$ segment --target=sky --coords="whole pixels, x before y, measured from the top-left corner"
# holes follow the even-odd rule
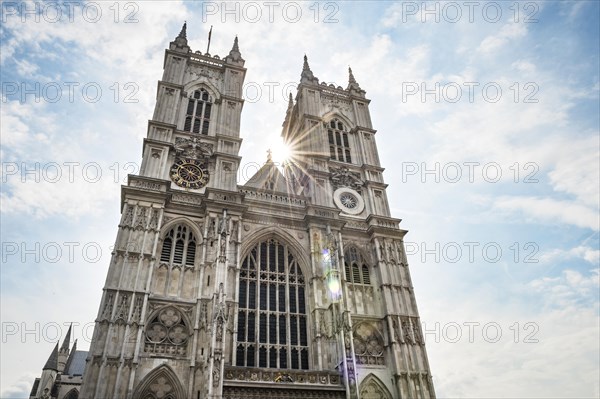
[[[120,215],[120,188],[129,173],[138,173],[143,140],[154,108],[157,82],[162,76],[164,50],[187,21],[187,39],[192,50],[206,51],[208,32],[213,26],[210,54],[227,55],[237,34],[247,70],[242,117],[239,183],[244,183],[265,161],[269,147],[280,162],[280,135],[289,93],[299,81],[304,53],[319,80],[346,87],[350,65],[357,81],[367,94],[392,214],[408,232],[405,243],[437,396],[442,397],[487,398],[600,397],[599,249],[600,153],[599,100],[600,6],[597,1],[433,2],[193,2],[189,1],[43,3],[3,1],[1,5],[1,236],[1,398],[25,398],[53,347],[72,322],[79,349],[88,348]]]

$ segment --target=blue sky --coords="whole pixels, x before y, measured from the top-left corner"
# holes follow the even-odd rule
[[[117,2],[118,18],[113,3],[76,3],[72,22],[64,10],[61,18],[42,3],[2,2],[1,38],[2,224],[2,344],[0,397],[25,398],[59,335],[73,321],[80,348],[87,348],[98,305],[119,218],[120,184],[139,164],[147,120],[151,118],[165,49],[187,19],[191,49],[205,51],[208,31],[213,24],[211,53],[226,56],[237,33],[248,72],[242,123],[243,182],[266,158],[266,150],[278,142],[287,102],[282,86],[298,82],[304,53],[319,80],[346,87],[348,64],[371,102],[370,108],[393,216],[402,219],[418,305],[427,333],[427,350],[439,397],[596,397],[600,396],[599,365],[599,128],[599,3],[594,1],[512,2],[477,2],[471,22],[465,2],[427,2],[424,7],[435,12],[423,15],[423,2],[306,2],[278,3],[270,23],[266,6],[256,3],[263,15],[256,23],[254,11],[239,3],[238,14],[224,14],[220,2]],[[439,85],[440,95],[422,95],[422,88],[434,90]],[[22,12],[38,6],[39,18]],[[269,98],[268,85],[277,84],[273,99]],[[455,87],[461,88],[461,100],[455,101]],[[102,7],[102,16],[95,18],[95,7]],[[54,102],[56,86],[63,96]],[[293,22],[297,6],[303,13]],[[496,21],[494,11],[500,8],[502,16]],[[75,87],[71,101],[67,85]],[[500,327],[501,334],[496,343],[494,332]],[[523,21],[527,14],[538,21]],[[495,88],[503,92],[495,101]],[[454,183],[456,170],[463,176]],[[123,20],[135,11],[129,24]],[[252,88],[261,87],[260,97]]]

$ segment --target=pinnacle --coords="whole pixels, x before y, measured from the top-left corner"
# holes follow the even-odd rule
[[[184,23],[180,32],[178,36],[176,37],[180,38],[187,39],[187,21],[184,21]]]
[[[354,90],[359,92],[363,92],[355,78],[352,71],[351,67],[349,65],[348,69],[349,77],[349,82],[346,90]]]
[[[355,84],[357,83],[353,74],[351,67],[349,65],[348,69],[349,73],[349,83],[355,83]]]
[[[304,58],[303,67],[301,75],[301,82],[306,83],[304,82],[308,82],[318,84],[318,80],[313,74],[308,63],[308,59],[305,53]]]
[[[311,71],[308,62],[306,54],[304,55],[303,72],[308,71],[310,72]]]

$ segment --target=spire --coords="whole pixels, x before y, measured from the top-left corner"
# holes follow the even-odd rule
[[[186,33],[187,27],[187,21],[184,21],[184,23],[180,32],[177,38],[187,39],[187,31]]]
[[[43,366],[43,370],[48,369],[58,371],[58,342],[57,342],[44,367]]]
[[[289,96],[288,109],[291,109],[293,106],[293,97],[291,92],[290,91]]]
[[[63,372],[63,374],[69,374],[69,369],[73,360],[77,347],[77,338],[74,342],[74,343],[69,356],[65,365]]]
[[[311,83],[318,84],[318,78],[316,78],[310,68],[306,54],[305,53],[304,58],[303,67],[301,75],[301,83]]]
[[[71,323],[64,340],[61,346],[60,351],[61,353],[65,352],[68,353],[69,349],[70,342],[71,336],[72,327],[72,323]]]
[[[236,34],[232,48],[229,53],[229,55],[225,58],[226,62],[235,63],[243,65],[245,61],[241,56],[241,53],[239,49],[238,38]]]

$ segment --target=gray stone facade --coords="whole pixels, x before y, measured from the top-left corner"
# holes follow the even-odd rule
[[[225,58],[194,52],[188,47],[185,27],[165,52],[163,78],[158,82],[157,103],[143,146],[143,160],[139,175],[129,175],[128,184],[122,187],[122,215],[78,398],[182,399],[187,398],[429,398],[435,396],[403,242],[406,231],[399,227],[400,220],[391,217],[369,109],[369,101],[350,70],[348,88],[323,84],[313,75],[306,56],[295,98],[291,96],[281,134],[295,156],[281,170],[270,160],[243,186],[237,184],[237,171],[240,166],[242,88],[246,72],[237,39]],[[41,398],[39,388],[31,398]]]

